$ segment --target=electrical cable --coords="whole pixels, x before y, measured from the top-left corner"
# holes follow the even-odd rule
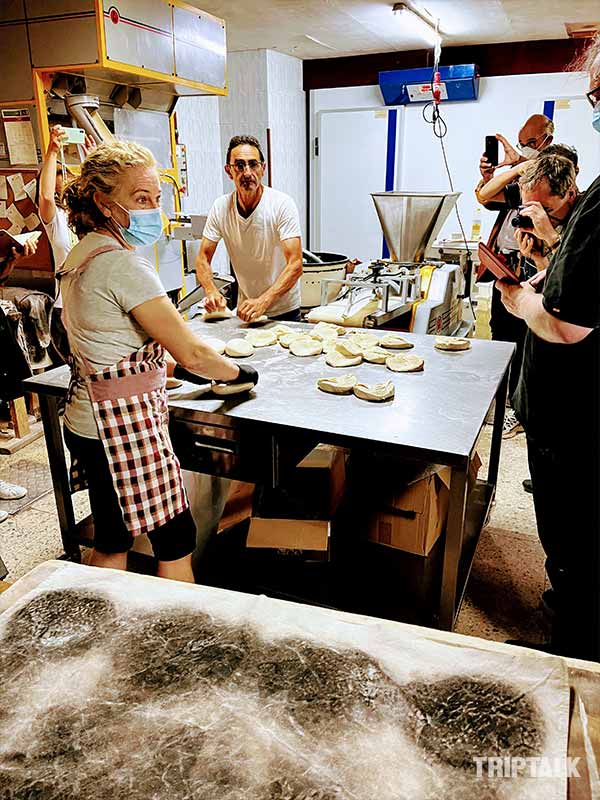
[[[448,127],[439,110],[438,105],[433,101],[431,101],[423,107],[422,114],[424,121],[428,124],[432,125],[432,130],[435,136],[440,142],[441,149],[445,168],[451,191],[454,192],[454,185],[445,147],[444,140],[448,132]],[[455,211],[467,255],[467,272],[469,275],[472,271],[472,255],[459,211],[458,204],[455,204]],[[470,285],[467,289],[467,295],[471,311],[474,317],[474,311],[471,298]],[[431,88],[433,93],[434,76],[432,75]],[[430,106],[432,110],[430,119],[427,112]],[[437,64],[434,68],[434,75],[437,70]]]

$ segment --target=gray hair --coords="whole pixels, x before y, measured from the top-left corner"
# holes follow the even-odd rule
[[[564,157],[556,155],[547,155],[542,154],[529,165],[521,176],[519,183],[521,190],[532,191],[543,180],[547,181],[551,194],[563,198],[571,188],[575,188],[576,175],[572,161]]]

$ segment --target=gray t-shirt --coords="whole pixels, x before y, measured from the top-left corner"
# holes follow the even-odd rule
[[[113,365],[144,345],[150,337],[133,318],[131,310],[143,303],[167,294],[153,266],[134,251],[123,249],[101,254],[92,259],[79,277],[68,270],[82,263],[91,252],[100,247],[116,244],[113,237],[92,233],[84,237],[69,254],[64,267],[67,271],[60,281],[64,308],[67,312],[67,328],[71,349],[81,353],[97,371]],[[78,384],[74,395],[67,406],[64,417],[65,425],[74,433],[87,438],[99,438],[86,386]]]

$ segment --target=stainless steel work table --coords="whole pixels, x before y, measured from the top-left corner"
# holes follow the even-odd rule
[[[321,357],[295,357],[279,345],[259,349],[247,362],[259,369],[260,381],[252,394],[219,399],[206,388],[187,385],[173,395],[169,403],[173,441],[183,467],[276,485],[285,466],[296,462],[317,442],[340,445],[358,451],[452,466],[449,508],[444,547],[442,583],[438,621],[441,628],[451,630],[459,610],[480,531],[490,510],[497,480],[509,366],[515,346],[509,343],[473,340],[468,351],[442,352],[434,349],[434,336],[402,334],[415,345],[409,352],[425,359],[423,373],[394,373],[379,365],[366,364],[344,369],[330,368]],[[64,548],[67,557],[78,560],[80,534],[75,524],[58,415],[59,400],[66,394],[69,368],[61,367],[24,381],[28,390],[39,394]],[[368,403],[355,397],[325,394],[316,388],[317,378],[351,372],[366,384],[392,380],[396,389],[395,400],[385,403]],[[478,480],[473,491],[468,492],[468,472],[486,416],[496,399],[487,480]],[[196,332],[227,341],[243,326],[237,318],[212,323],[190,322]],[[289,327],[309,330],[312,326],[290,322]]]

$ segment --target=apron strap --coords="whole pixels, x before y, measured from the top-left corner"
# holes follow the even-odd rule
[[[59,282],[64,275],[75,271],[74,279],[78,279],[95,257],[108,252],[125,249],[119,245],[105,245],[92,250],[83,261],[75,267],[67,269],[61,268],[56,274]],[[79,350],[75,343],[68,337],[72,355],[80,361],[85,367],[84,376],[95,372],[94,367],[84,355]],[[68,309],[68,304],[63,303],[62,317],[64,321],[68,336],[70,317]]]

